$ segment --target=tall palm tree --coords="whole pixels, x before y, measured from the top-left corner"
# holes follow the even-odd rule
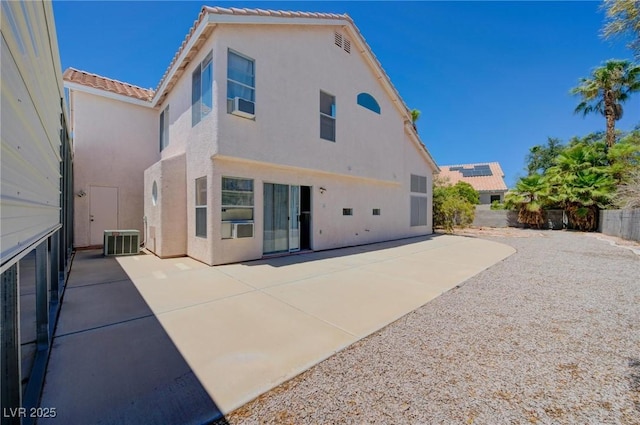
[[[602,114],[606,120],[606,139],[608,148],[615,144],[615,121],[621,119],[623,112],[622,105],[629,97],[631,93],[640,91],[640,66],[625,60],[616,60],[612,59],[607,61],[600,67],[594,69],[590,78],[580,78],[580,85],[571,89],[570,94],[581,96],[581,101],[575,109],[576,114],[581,112],[585,115],[595,112]]]

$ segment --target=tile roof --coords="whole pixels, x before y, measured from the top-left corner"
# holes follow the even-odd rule
[[[504,174],[498,162],[493,162],[491,163],[487,163],[467,164],[440,166],[441,171],[438,176],[443,179],[447,179],[451,184],[455,184],[459,181],[463,181],[470,184],[478,191],[506,191],[507,187],[504,181]],[[453,167],[461,167],[469,169],[478,165],[488,165],[492,173],[492,176],[482,176],[464,177],[460,171],[449,169]]]
[[[154,94],[154,90],[150,89],[146,89],[130,84],[72,68],[67,68],[63,75],[63,80],[83,85],[134,98],[141,100],[150,102]]]

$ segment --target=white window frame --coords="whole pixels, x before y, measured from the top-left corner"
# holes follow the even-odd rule
[[[231,106],[229,101],[233,102],[234,97],[230,95],[230,83],[236,84],[244,87],[250,90],[252,94],[251,98],[248,99],[242,96],[242,99],[252,102],[256,103],[256,87],[255,89],[256,81],[256,64],[254,59],[248,56],[238,52],[232,49],[227,49],[227,98],[229,106]],[[253,73],[252,78],[253,82],[253,86],[248,85],[244,83],[234,80],[229,77],[229,67],[230,61],[229,59],[231,55],[234,55],[253,63]],[[230,108],[227,109],[229,114],[231,112]]]
[[[221,205],[221,223],[222,221],[221,233],[222,239],[232,239],[231,230],[232,223],[253,223],[255,219],[255,183],[254,179],[242,177],[230,176],[222,176],[221,185],[220,201]],[[235,205],[225,204],[223,200],[225,192],[240,193],[246,194],[251,193],[251,205]],[[222,214],[226,208],[251,210],[251,219],[226,220],[222,218]],[[250,191],[245,190],[237,191],[229,189],[224,189],[224,179],[233,180],[251,181],[252,190]]]
[[[206,116],[210,113],[213,108],[213,73],[212,51],[211,51],[200,64],[199,63],[192,73],[192,99],[191,103],[192,113],[192,127],[194,127]],[[203,96],[204,82],[203,77],[204,72],[207,67],[211,67],[211,77],[209,83],[211,87],[210,94],[211,98],[209,100],[212,106],[206,111],[202,108],[203,102]],[[196,88],[195,77],[198,74],[199,82],[199,86]]]
[[[320,90],[320,138],[324,140],[335,142],[336,140],[336,117],[337,113],[336,112],[336,96],[330,94],[330,93]],[[322,136],[322,121],[323,117],[328,118],[333,122],[333,139],[329,139]],[[329,115],[323,112],[321,107],[322,103],[322,98],[323,94],[332,98],[333,101],[332,106],[332,115]]]
[[[195,179],[195,235],[196,237],[207,238],[207,201],[208,197],[207,178],[208,177],[205,176]],[[198,211],[202,211],[200,210],[204,210],[204,215],[199,215],[204,217],[204,222],[202,226],[204,231],[199,233],[198,230],[198,215],[199,217]],[[199,182],[204,182],[204,198],[205,198],[203,203],[198,203],[199,199],[198,193],[199,191]]]

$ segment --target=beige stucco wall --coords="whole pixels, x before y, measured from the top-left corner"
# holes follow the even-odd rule
[[[161,153],[163,160],[185,152],[186,166],[186,251],[189,256],[211,265],[260,258],[262,254],[263,182],[312,186],[312,248],[318,250],[431,233],[431,200],[432,170],[423,154],[405,132],[405,120],[372,71],[358,52],[354,42],[351,55],[334,45],[334,28],[303,26],[244,26],[220,25],[202,46],[157,112],[170,105],[169,146]],[[255,226],[253,238],[222,240],[220,214],[222,175],[255,179]],[[228,114],[226,107],[227,52],[229,48],[254,59],[256,74],[256,119],[252,120]],[[210,51],[213,51],[214,80],[213,87],[213,111],[195,126],[191,126],[191,74]],[[410,227],[410,173],[428,177],[428,226]],[[319,98],[321,90],[336,96],[337,120],[336,143],[319,138]],[[195,237],[195,179],[207,176],[207,238]],[[356,98],[361,91],[373,95],[380,105],[382,114],[377,114],[356,104]],[[163,167],[157,164],[148,170],[145,200],[151,197],[150,178],[162,179]],[[165,223],[163,218],[155,216],[146,200],[145,207],[148,223]],[[167,237],[155,226],[154,252],[161,252],[158,236]],[[354,208],[354,216],[342,216],[342,208]],[[372,208],[381,208],[381,216],[372,216]],[[326,192],[321,194],[318,187],[326,187]]]
[[[118,187],[118,229],[139,229],[142,236],[144,208],[143,204],[144,170],[159,159],[158,136],[158,112],[153,109],[78,91],[72,90],[71,95],[74,144],[74,193],[84,192],[88,195],[81,197],[75,196],[74,211],[75,246],[81,247],[90,245],[89,209],[90,201],[90,186]]]
[[[209,187],[208,235],[212,248],[207,257],[195,257],[209,264],[220,264],[261,258],[263,252],[263,186],[264,182],[292,185],[311,186],[311,249],[318,250],[368,243],[432,233],[430,216],[427,226],[410,227],[410,201],[409,182],[397,183],[308,170],[218,157],[213,162],[213,175]],[[221,182],[223,175],[254,179],[254,238],[221,239]],[[193,221],[194,205],[188,204],[188,220]],[[342,208],[353,208],[353,216],[342,216]],[[381,209],[381,216],[372,216],[373,208]],[[432,180],[431,174],[427,174],[429,188]],[[319,187],[327,189],[323,194]],[[190,229],[189,238],[194,238]]]
[[[187,237],[186,194],[185,190],[186,182],[186,156],[183,154],[163,159],[154,164],[144,172],[144,210],[146,222],[145,235],[145,246],[161,258],[187,255]],[[154,204],[152,194],[154,181],[157,188],[157,198]]]
[[[258,161],[326,171],[401,183],[404,170],[404,120],[353,43],[350,55],[334,44],[334,27],[288,26],[257,25],[240,27],[229,25],[217,28],[215,34],[215,77],[218,83],[216,103],[220,105],[219,154],[250,159]],[[227,49],[236,51],[255,60],[256,112],[255,121],[226,113]],[[336,142],[320,139],[319,95],[321,90],[336,97]],[[366,92],[374,96],[381,108],[381,115],[357,105],[356,99],[360,92]]]

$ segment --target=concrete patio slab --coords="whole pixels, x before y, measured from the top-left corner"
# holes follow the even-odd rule
[[[349,333],[354,341],[363,337],[383,327],[440,294],[441,290],[432,291],[425,283],[375,273],[359,268],[288,284],[266,289],[266,293],[317,318]]]
[[[143,317],[152,315],[146,302],[140,297],[137,288],[128,280],[121,280],[113,282],[83,286],[70,287],[65,291],[64,302],[65,311],[59,318],[56,333],[62,335],[77,332]],[[88,310],[92,314],[87,314]]]
[[[512,248],[495,242],[446,235],[425,237],[213,267],[209,267],[190,258],[160,259],[152,255],[106,258],[95,252],[77,254],[63,304],[42,400],[42,406],[57,406],[72,413],[47,423],[125,423],[121,411],[138,420],[129,423],[157,423],[144,410],[162,405],[161,409],[182,411],[184,398],[174,392],[192,393],[194,416],[186,412],[180,423],[195,423],[202,418],[229,412],[364,337],[410,312],[477,273],[515,252]],[[83,421],[69,421],[76,409]],[[211,415],[200,415],[208,408]],[[86,400],[88,408],[78,406]],[[160,370],[165,362],[169,370]]]
[[[56,418],[40,419],[37,424],[162,424],[190,424],[197,425],[208,423],[218,410],[215,404],[199,384],[192,371],[154,316],[120,323],[85,332],[57,337],[54,343],[40,406],[56,407]]]
[[[289,282],[292,282],[318,275],[338,271],[348,268],[349,266],[333,262],[320,262],[310,261],[300,262],[305,254],[293,256],[300,261],[296,263],[292,256],[285,260],[279,258],[275,258],[271,260],[256,262],[255,264],[247,263],[218,266],[217,269],[237,280],[252,286],[253,288],[260,289]]]
[[[136,286],[153,312],[157,314],[213,301],[251,291],[255,289],[215,269],[207,267],[203,269],[190,269],[181,273],[179,283],[170,275],[162,277],[153,276],[135,279]]]
[[[207,390],[224,411],[228,411],[247,402],[292,376],[347,346],[353,341],[353,337],[337,328],[260,292],[252,292],[221,300],[160,315],[159,320]]]

